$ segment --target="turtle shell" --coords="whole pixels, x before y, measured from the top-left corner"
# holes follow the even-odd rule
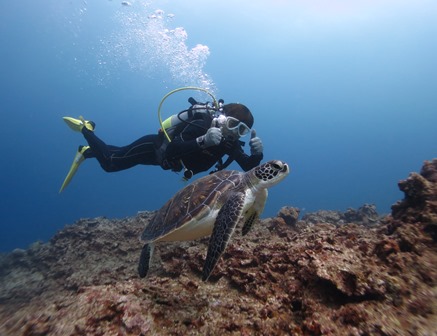
[[[187,225],[197,225],[196,230],[199,232],[198,237],[203,236],[202,232],[209,229],[214,222],[218,211],[230,196],[229,191],[244,189],[241,183],[244,173],[233,170],[221,171],[202,177],[179,191],[157,212],[145,229],[141,237],[142,242],[152,242],[162,240],[186,240],[177,238],[166,239],[166,236]]]

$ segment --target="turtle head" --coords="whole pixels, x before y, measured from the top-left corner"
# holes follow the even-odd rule
[[[257,184],[261,187],[267,188],[276,184],[281,181],[289,174],[290,170],[289,166],[285,162],[278,160],[272,160],[254,168],[253,169],[253,174],[255,178],[255,184]]]

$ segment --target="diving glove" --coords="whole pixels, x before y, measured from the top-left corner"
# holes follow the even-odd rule
[[[216,146],[220,144],[222,140],[223,136],[220,128],[216,127],[213,127],[209,128],[206,134],[197,138],[196,140],[200,148],[204,149],[212,146]]]
[[[250,149],[251,153],[251,155],[255,155],[262,154],[263,152],[263,146],[262,142],[260,138],[256,136],[256,131],[253,129],[251,132],[251,138],[249,142]]]

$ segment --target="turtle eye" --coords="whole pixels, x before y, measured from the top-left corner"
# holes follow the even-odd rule
[[[274,161],[273,163],[272,161],[272,165],[274,169],[281,170],[283,167],[282,162],[278,161]]]

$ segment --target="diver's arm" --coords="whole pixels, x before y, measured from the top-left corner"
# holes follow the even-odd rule
[[[261,162],[263,158],[263,153],[248,155],[244,152],[241,146],[235,150],[235,160],[245,172],[259,165]]]

